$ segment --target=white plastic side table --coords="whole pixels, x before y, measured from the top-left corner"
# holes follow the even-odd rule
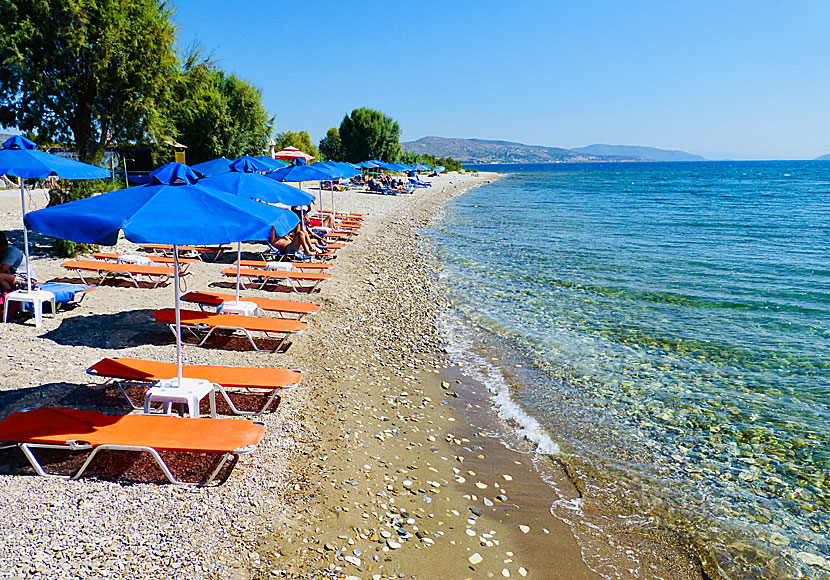
[[[258,307],[256,303],[248,301],[225,301],[217,307],[216,314],[230,314],[250,316],[257,316]]]
[[[56,316],[56,306],[55,295],[51,292],[43,290],[34,290],[30,292],[25,290],[16,290],[6,295],[4,302],[4,306],[3,323],[7,321],[9,303],[13,301],[24,303],[32,303],[33,307],[36,327],[42,326],[43,304],[49,302],[52,308],[51,315],[54,319]]]
[[[133,255],[129,254],[125,254],[118,257],[115,263],[122,264],[129,264],[147,266],[154,265],[154,263],[149,257],[145,256]]]
[[[180,386],[177,378],[156,380],[146,394],[144,405],[144,413],[149,414],[153,402],[163,402],[162,409],[165,414],[172,414],[172,403],[181,403],[188,405],[188,415],[192,418],[199,417],[200,401],[208,394],[210,403],[211,417],[216,417],[216,400],[214,386],[211,382],[203,379],[183,378]]]

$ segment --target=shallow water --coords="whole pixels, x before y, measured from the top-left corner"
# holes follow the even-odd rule
[[[522,373],[512,398],[546,429],[524,426],[547,452],[559,446],[572,462],[636,489],[643,502],[712,550],[711,556],[726,573],[735,578],[830,577],[830,267],[830,162],[720,162],[663,164],[598,164],[496,167],[509,174],[497,182],[474,189],[451,202],[433,230],[444,270],[441,278],[453,296],[461,316],[531,362],[533,372]]]

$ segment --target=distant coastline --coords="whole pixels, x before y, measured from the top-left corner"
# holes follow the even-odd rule
[[[401,143],[404,151],[417,154],[430,154],[440,157],[450,157],[466,164],[535,163],[627,162],[646,162],[707,161],[704,157],[677,150],[667,150],[650,147],[598,144],[570,149],[555,147],[529,145],[505,141],[493,140],[449,138],[431,136],[414,141]]]

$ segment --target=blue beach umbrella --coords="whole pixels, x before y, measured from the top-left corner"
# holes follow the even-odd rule
[[[5,141],[0,152],[0,175],[11,175],[19,178],[21,195],[22,213],[26,214],[25,194],[23,182],[23,178],[39,178],[58,177],[62,179],[76,179],[80,180],[97,179],[102,179],[110,177],[110,172],[102,168],[36,150],[36,145],[32,141],[21,136],[13,136]],[[28,234],[24,226],[24,248],[26,264],[27,291],[31,292],[31,272],[29,251]]]
[[[238,158],[231,163],[231,169],[244,172],[265,172],[272,171],[273,167],[258,159],[249,155],[245,155]]]
[[[266,155],[261,155],[254,158],[265,164],[271,166],[271,168],[275,170],[285,167],[290,164],[286,162],[281,160],[274,159]]]
[[[339,179],[339,173],[334,171],[320,163],[315,163],[311,165],[306,164],[294,165],[280,169],[266,175],[267,178],[285,182],[297,182],[301,183],[307,181],[325,181],[335,179]],[[321,211],[322,209],[322,191],[321,189],[320,200]]]
[[[226,173],[200,179],[198,183],[204,186],[211,187],[230,194],[269,203],[278,203],[289,206],[311,205],[316,200],[314,196],[282,182],[271,179],[257,173],[243,172],[233,170]]]
[[[316,163],[309,165],[296,165],[278,170],[266,176],[279,181],[292,182],[319,181],[326,181],[340,179],[340,172],[333,169],[322,163]],[[322,189],[321,191],[321,210],[322,208]]]
[[[233,161],[223,156],[222,157],[193,165],[190,167],[194,172],[203,177],[208,177],[229,171],[230,165]]]
[[[313,165],[317,167],[323,166],[337,176],[337,179],[347,179],[363,173],[350,163],[344,163],[332,161],[327,162],[318,162]],[[331,188],[331,207],[333,215],[335,214],[334,191],[334,187]]]
[[[120,231],[129,240],[138,243],[152,243],[173,244],[175,273],[174,282],[176,317],[176,337],[178,378],[181,385],[182,374],[178,250],[179,245],[210,245],[269,238],[273,228],[278,236],[286,235],[300,222],[293,212],[219,191],[196,183],[197,175],[185,165],[173,162],[151,172],[151,184],[111,192],[28,213],[24,217],[25,227],[51,236],[85,243],[115,245]]]

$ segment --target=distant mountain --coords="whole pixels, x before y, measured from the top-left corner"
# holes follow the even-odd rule
[[[608,157],[619,157],[634,158],[649,161],[705,161],[704,157],[677,150],[666,150],[649,147],[618,145],[596,144],[583,147],[575,148],[571,150],[589,155]]]
[[[587,162],[610,161],[699,161],[705,158],[680,151],[671,151],[645,147],[602,145],[594,145],[572,149],[529,145],[507,141],[475,139],[449,138],[430,136],[402,144],[403,151],[419,154],[430,154],[440,157],[450,157],[464,163],[532,163]]]
[[[814,159],[816,160],[823,161],[830,161],[830,154],[826,154],[818,157]]]
[[[563,148],[534,146],[504,141],[473,139],[447,138],[431,136],[414,141],[402,143],[402,150],[418,154],[430,154],[440,157],[449,157],[465,163],[541,163],[595,161],[602,160],[592,155],[576,152]]]

